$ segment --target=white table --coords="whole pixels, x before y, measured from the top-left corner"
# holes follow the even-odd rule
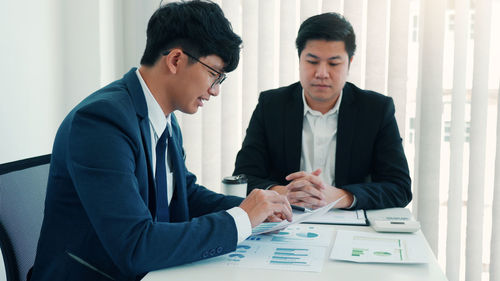
[[[239,268],[226,266],[217,260],[211,259],[157,271],[151,272],[142,280],[149,281],[183,280],[224,281],[276,281],[280,280],[289,281],[299,281],[312,280],[317,281],[326,280],[345,281],[343,280],[398,281],[403,280],[408,281],[435,280],[437,281],[448,280],[439,266],[427,242],[425,251],[428,253],[429,260],[429,264],[374,264],[358,263],[330,260],[329,256],[335,240],[336,231],[327,251],[325,254],[323,269],[321,273],[278,270]],[[363,226],[348,226],[330,225],[337,230],[350,230],[374,232],[371,227]],[[416,233],[423,236],[422,231]]]

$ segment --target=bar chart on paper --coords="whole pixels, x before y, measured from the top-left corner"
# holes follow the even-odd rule
[[[330,242],[333,233],[332,229],[320,226],[304,225],[293,225],[276,233],[250,236],[247,240],[239,244],[234,252],[222,256],[227,266],[231,266],[251,268],[257,268],[320,272],[322,268],[326,249]]]
[[[309,265],[311,262],[310,250],[307,248],[285,248],[281,247],[279,248],[275,248],[274,252],[269,262],[270,264],[289,265]]]
[[[405,242],[400,239],[394,238],[368,237],[362,236],[353,236],[353,246],[351,255],[354,257],[366,256],[366,258],[378,258],[382,262],[389,262],[393,261],[395,262],[402,261],[407,259]]]
[[[221,257],[225,262],[226,266],[250,268],[276,269],[283,270],[306,271],[320,272],[323,264],[326,247],[311,246],[299,247],[301,248],[275,246],[271,245],[266,242],[262,245],[257,242],[245,242],[245,244],[240,244],[238,249],[234,252],[225,255]]]

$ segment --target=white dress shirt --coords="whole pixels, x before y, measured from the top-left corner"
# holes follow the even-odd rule
[[[324,183],[335,186],[335,167],[336,151],[337,129],[340,103],[342,98],[342,92],[333,108],[324,114],[310,108],[306,101],[304,91],[302,91],[302,95],[304,106],[304,112],[302,138],[302,147],[300,165],[300,171],[312,172],[320,167],[323,171],[319,176]]]
[[[300,170],[310,173],[319,168],[323,171],[319,176],[323,182],[331,186],[335,186],[335,170],[336,158],[337,132],[339,112],[343,93],[342,91],[334,107],[324,114],[310,108],[306,101],[303,89],[302,96],[304,107],[304,112],[302,138],[302,146],[300,165]],[[353,202],[349,208],[355,207],[356,199],[353,194]]]
[[[151,139],[151,146],[154,151],[158,140],[161,135],[168,124],[170,134],[172,133],[171,124],[171,118],[170,114],[165,117],[164,113],[160,106],[150,91],[142,77],[138,69],[137,68],[136,73],[142,88],[146,101],[148,112],[148,117],[150,125]],[[239,207],[235,207],[228,210],[227,211],[234,219],[238,235],[238,243],[244,241],[251,233],[251,224],[247,213]],[[166,166],[168,203],[170,204],[173,194],[175,183],[173,175],[171,171],[171,160],[168,153],[168,140],[167,138],[166,161]],[[156,153],[151,153],[152,157],[152,161],[153,173],[155,173],[156,165]]]

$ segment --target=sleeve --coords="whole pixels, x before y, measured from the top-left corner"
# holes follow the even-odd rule
[[[265,124],[263,93],[259,96],[259,101],[253,113],[248,127],[246,131],[246,135],[241,148],[237,155],[233,175],[245,174],[248,179],[248,183],[247,194],[256,188],[265,189],[271,186],[280,184],[280,183],[271,179],[271,162],[269,149],[267,139],[269,137],[266,133]]]
[[[238,234],[238,244],[246,240],[252,233],[252,229],[250,220],[247,213],[241,208],[239,207],[235,207],[228,210],[227,211],[233,218],[235,222],[237,228]]]
[[[388,99],[384,106],[382,121],[374,141],[371,169],[371,180],[365,183],[348,184],[340,187],[351,192],[356,198],[355,209],[377,209],[395,207],[404,207],[412,200],[411,183],[407,161],[404,152],[402,141],[394,114],[395,110],[392,99]]]
[[[235,249],[237,242],[237,230],[233,219],[225,210],[194,218],[188,222],[174,223],[154,222],[147,207],[140,194],[141,188],[135,175],[137,154],[142,147],[137,126],[137,120],[133,110],[124,110],[121,105],[108,101],[102,101],[76,111],[69,130],[67,156],[68,169],[78,195],[78,199],[103,247],[116,265],[126,275],[136,276],[150,271],[186,263],[230,252]]]

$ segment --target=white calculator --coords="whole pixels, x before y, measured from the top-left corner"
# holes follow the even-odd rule
[[[420,228],[420,224],[418,221],[412,220],[374,220],[376,221],[371,221],[371,225],[375,231],[380,232],[389,232],[406,233],[417,232]]]

